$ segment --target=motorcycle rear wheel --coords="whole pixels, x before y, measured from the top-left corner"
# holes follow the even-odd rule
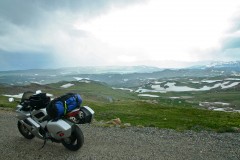
[[[19,132],[27,139],[33,139],[35,136],[29,131],[25,125],[18,121],[18,124],[17,124]]]
[[[68,149],[72,151],[76,151],[80,149],[82,146],[84,142],[84,136],[81,130],[78,126],[74,125],[72,128],[72,132],[70,137],[69,138],[65,138],[62,142],[63,145]]]

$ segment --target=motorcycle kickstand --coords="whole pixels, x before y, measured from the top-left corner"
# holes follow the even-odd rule
[[[43,149],[46,143],[47,139],[45,137],[44,142],[43,146],[39,149]]]
[[[39,150],[43,149],[47,141],[47,137],[45,132],[43,139],[44,137],[44,142],[42,146]]]

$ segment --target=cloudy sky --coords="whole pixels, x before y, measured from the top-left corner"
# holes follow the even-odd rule
[[[73,66],[111,66],[116,65],[120,66],[145,65],[163,67],[182,67],[212,61],[227,61],[240,60],[240,0],[125,0],[19,0],[0,0],[0,70],[24,69],[37,68],[55,68]]]

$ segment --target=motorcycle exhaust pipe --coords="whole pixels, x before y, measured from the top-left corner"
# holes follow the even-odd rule
[[[40,134],[39,133],[40,125],[33,120],[33,119],[29,117],[24,120],[20,120],[21,123],[26,126],[29,131],[37,137],[43,139],[44,139],[42,135]]]
[[[23,120],[18,121],[23,124],[29,131],[32,131],[34,127],[33,126],[30,122],[29,120],[25,119]]]

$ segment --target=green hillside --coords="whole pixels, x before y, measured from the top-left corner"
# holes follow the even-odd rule
[[[160,97],[139,97],[138,93],[113,89],[109,86],[103,83],[94,81],[84,81],[82,82],[75,81],[71,82],[61,82],[44,85],[32,84],[25,86],[0,86],[0,107],[9,107],[13,108],[18,104],[15,102],[10,104],[7,97],[3,94],[8,94],[12,95],[22,93],[26,91],[31,91],[35,92],[37,90],[51,94],[55,97],[71,92],[79,93],[83,99],[83,105],[87,105],[94,109],[96,114],[95,117],[97,121],[104,121],[106,122],[114,118],[120,118],[123,123],[130,123],[135,126],[146,126],[162,128],[168,128],[182,131],[183,130],[212,130],[220,132],[233,131],[238,131],[240,127],[240,113],[232,112],[220,112],[208,110],[197,107],[199,101],[225,101],[223,102],[233,101],[237,104],[239,103],[238,98],[240,95],[238,91],[231,90],[227,90],[215,92],[192,92],[176,93],[172,92],[166,93],[148,93],[157,95]],[[171,99],[170,96],[179,96],[191,97],[189,98],[183,98]],[[63,88],[63,86],[70,83],[70,87]]]

